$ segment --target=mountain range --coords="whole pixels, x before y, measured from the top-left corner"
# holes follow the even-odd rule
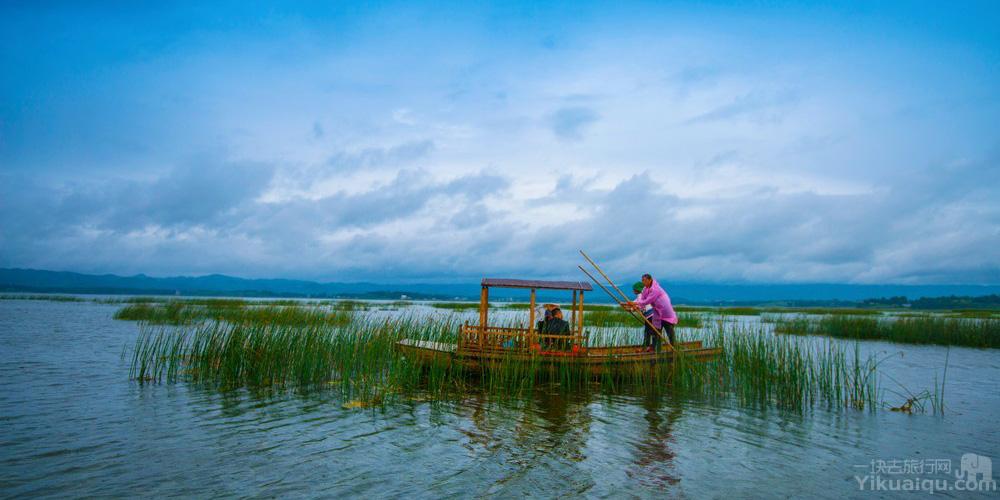
[[[153,277],[142,274],[130,276],[81,274],[74,272],[0,268],[0,291],[96,294],[274,297],[390,299],[402,298],[445,300],[459,299],[478,300],[480,287],[478,282],[458,284],[403,284],[359,282],[351,283],[321,283],[312,281],[284,279],[248,279],[216,274],[201,276]],[[735,284],[663,283],[677,304],[740,304],[785,303],[800,305],[823,305],[858,302],[870,298],[900,296],[912,298],[955,295],[976,296],[1000,293],[1000,285],[899,285],[815,284]],[[527,300],[527,290],[491,289],[491,300]],[[568,292],[563,293],[539,290],[539,300],[565,300]],[[588,295],[588,302],[611,302],[602,292],[596,289]],[[629,288],[620,282],[622,289]]]

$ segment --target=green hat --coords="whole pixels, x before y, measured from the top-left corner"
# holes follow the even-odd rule
[[[635,282],[632,287],[633,291],[637,293],[639,293],[643,290],[644,286],[644,285],[640,280],[639,282]]]

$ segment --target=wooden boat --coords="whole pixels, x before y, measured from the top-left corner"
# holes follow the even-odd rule
[[[709,360],[721,354],[721,348],[703,346],[701,341],[682,342],[672,348],[665,346],[659,353],[645,352],[637,345],[588,347],[588,335],[584,327],[584,293],[593,290],[589,283],[577,282],[501,279],[484,278],[482,282],[478,325],[463,324],[456,344],[404,339],[397,343],[397,348],[405,354],[429,363],[458,364],[469,370],[488,369],[506,363],[539,363],[552,366],[568,364],[573,365],[595,376],[648,369],[650,365],[673,362],[679,357],[697,361]],[[489,291],[490,287],[530,289],[530,295],[528,328],[510,328],[489,326]],[[572,305],[570,311],[570,332],[564,335],[544,334],[535,329],[536,289],[572,291]],[[548,349],[542,346],[559,345],[561,349]]]

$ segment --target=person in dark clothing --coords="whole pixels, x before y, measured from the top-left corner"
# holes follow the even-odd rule
[[[561,308],[555,307],[551,310],[551,318],[547,320],[539,330],[539,333],[553,335],[570,335],[570,324],[564,320]],[[568,343],[566,339],[554,339],[548,338],[546,343],[551,347],[555,347],[563,349],[567,347]]]
[[[536,331],[540,333],[544,333],[547,324],[552,318],[552,311],[554,307],[550,307],[550,305],[545,305],[543,319],[538,321],[536,324]]]

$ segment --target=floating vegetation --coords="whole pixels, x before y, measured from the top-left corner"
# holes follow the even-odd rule
[[[810,308],[766,308],[760,309],[764,312],[779,313],[796,313],[801,314],[824,315],[871,316],[877,316],[882,315],[882,311],[875,309],[845,308],[820,308],[812,307]]]
[[[372,303],[354,300],[340,300],[336,301],[325,301],[318,303],[321,305],[328,305],[335,309],[345,311],[356,311],[367,310],[372,307]]]
[[[819,319],[810,319],[802,317],[776,320],[775,333],[802,335],[818,335],[861,340],[883,340],[901,343],[949,345],[972,347],[1000,348],[1000,319],[971,319],[928,316],[912,317],[880,318],[837,316],[827,316]]]
[[[595,311],[587,312],[585,316],[587,324],[601,327],[616,326],[641,326],[640,321],[634,316],[620,307],[610,309],[600,309]],[[700,316],[691,314],[678,314],[678,323],[676,326],[680,328],[701,328],[703,324]]]
[[[756,308],[748,307],[729,307],[725,308],[719,308],[716,312],[723,315],[750,316],[758,316],[761,314],[761,310]]]
[[[1000,319],[1000,310],[955,310],[949,315],[953,317],[968,318],[991,319]]]
[[[59,295],[37,294],[32,295],[20,294],[7,294],[3,295],[0,295],[0,300],[23,300],[42,301],[65,302],[83,302],[87,300],[75,296]]]
[[[430,304],[431,307],[438,309],[443,309],[455,311],[461,311],[478,310],[479,307],[479,303],[473,302],[435,302]]]
[[[394,346],[401,338],[454,344],[459,326],[456,317],[405,317],[387,320],[373,315],[353,315],[345,323],[329,323],[318,315],[296,323],[276,319],[285,312],[277,308],[260,308],[253,318],[197,322],[177,327],[140,322],[140,337],[126,354],[131,356],[130,378],[145,382],[188,382],[225,388],[246,387],[319,387],[341,391],[349,406],[359,408],[397,399],[427,398],[434,399],[460,398],[470,390],[482,391],[499,398],[529,394],[540,381],[554,382],[561,390],[668,390],[703,397],[733,397],[743,403],[803,410],[816,406],[876,409],[879,402],[877,358],[861,356],[856,344],[853,351],[832,341],[817,347],[817,343],[770,334],[764,329],[718,322],[712,328],[697,333],[704,342],[724,348],[722,356],[707,362],[688,358],[681,350],[673,362],[638,365],[635,370],[594,379],[576,365],[538,358],[528,363],[511,358],[479,369],[465,369],[461,363],[444,363],[401,354]],[[639,328],[593,328],[590,345],[627,345],[642,333]]]
[[[140,321],[155,324],[183,325],[207,320],[211,321],[235,323],[252,323],[286,325],[301,325],[314,324],[335,325],[348,324],[351,319],[351,312],[336,310],[330,311],[320,308],[312,308],[266,305],[247,307],[242,307],[230,301],[206,301],[203,306],[187,302],[173,301],[161,304],[133,304],[125,306],[115,313],[114,319]]]

